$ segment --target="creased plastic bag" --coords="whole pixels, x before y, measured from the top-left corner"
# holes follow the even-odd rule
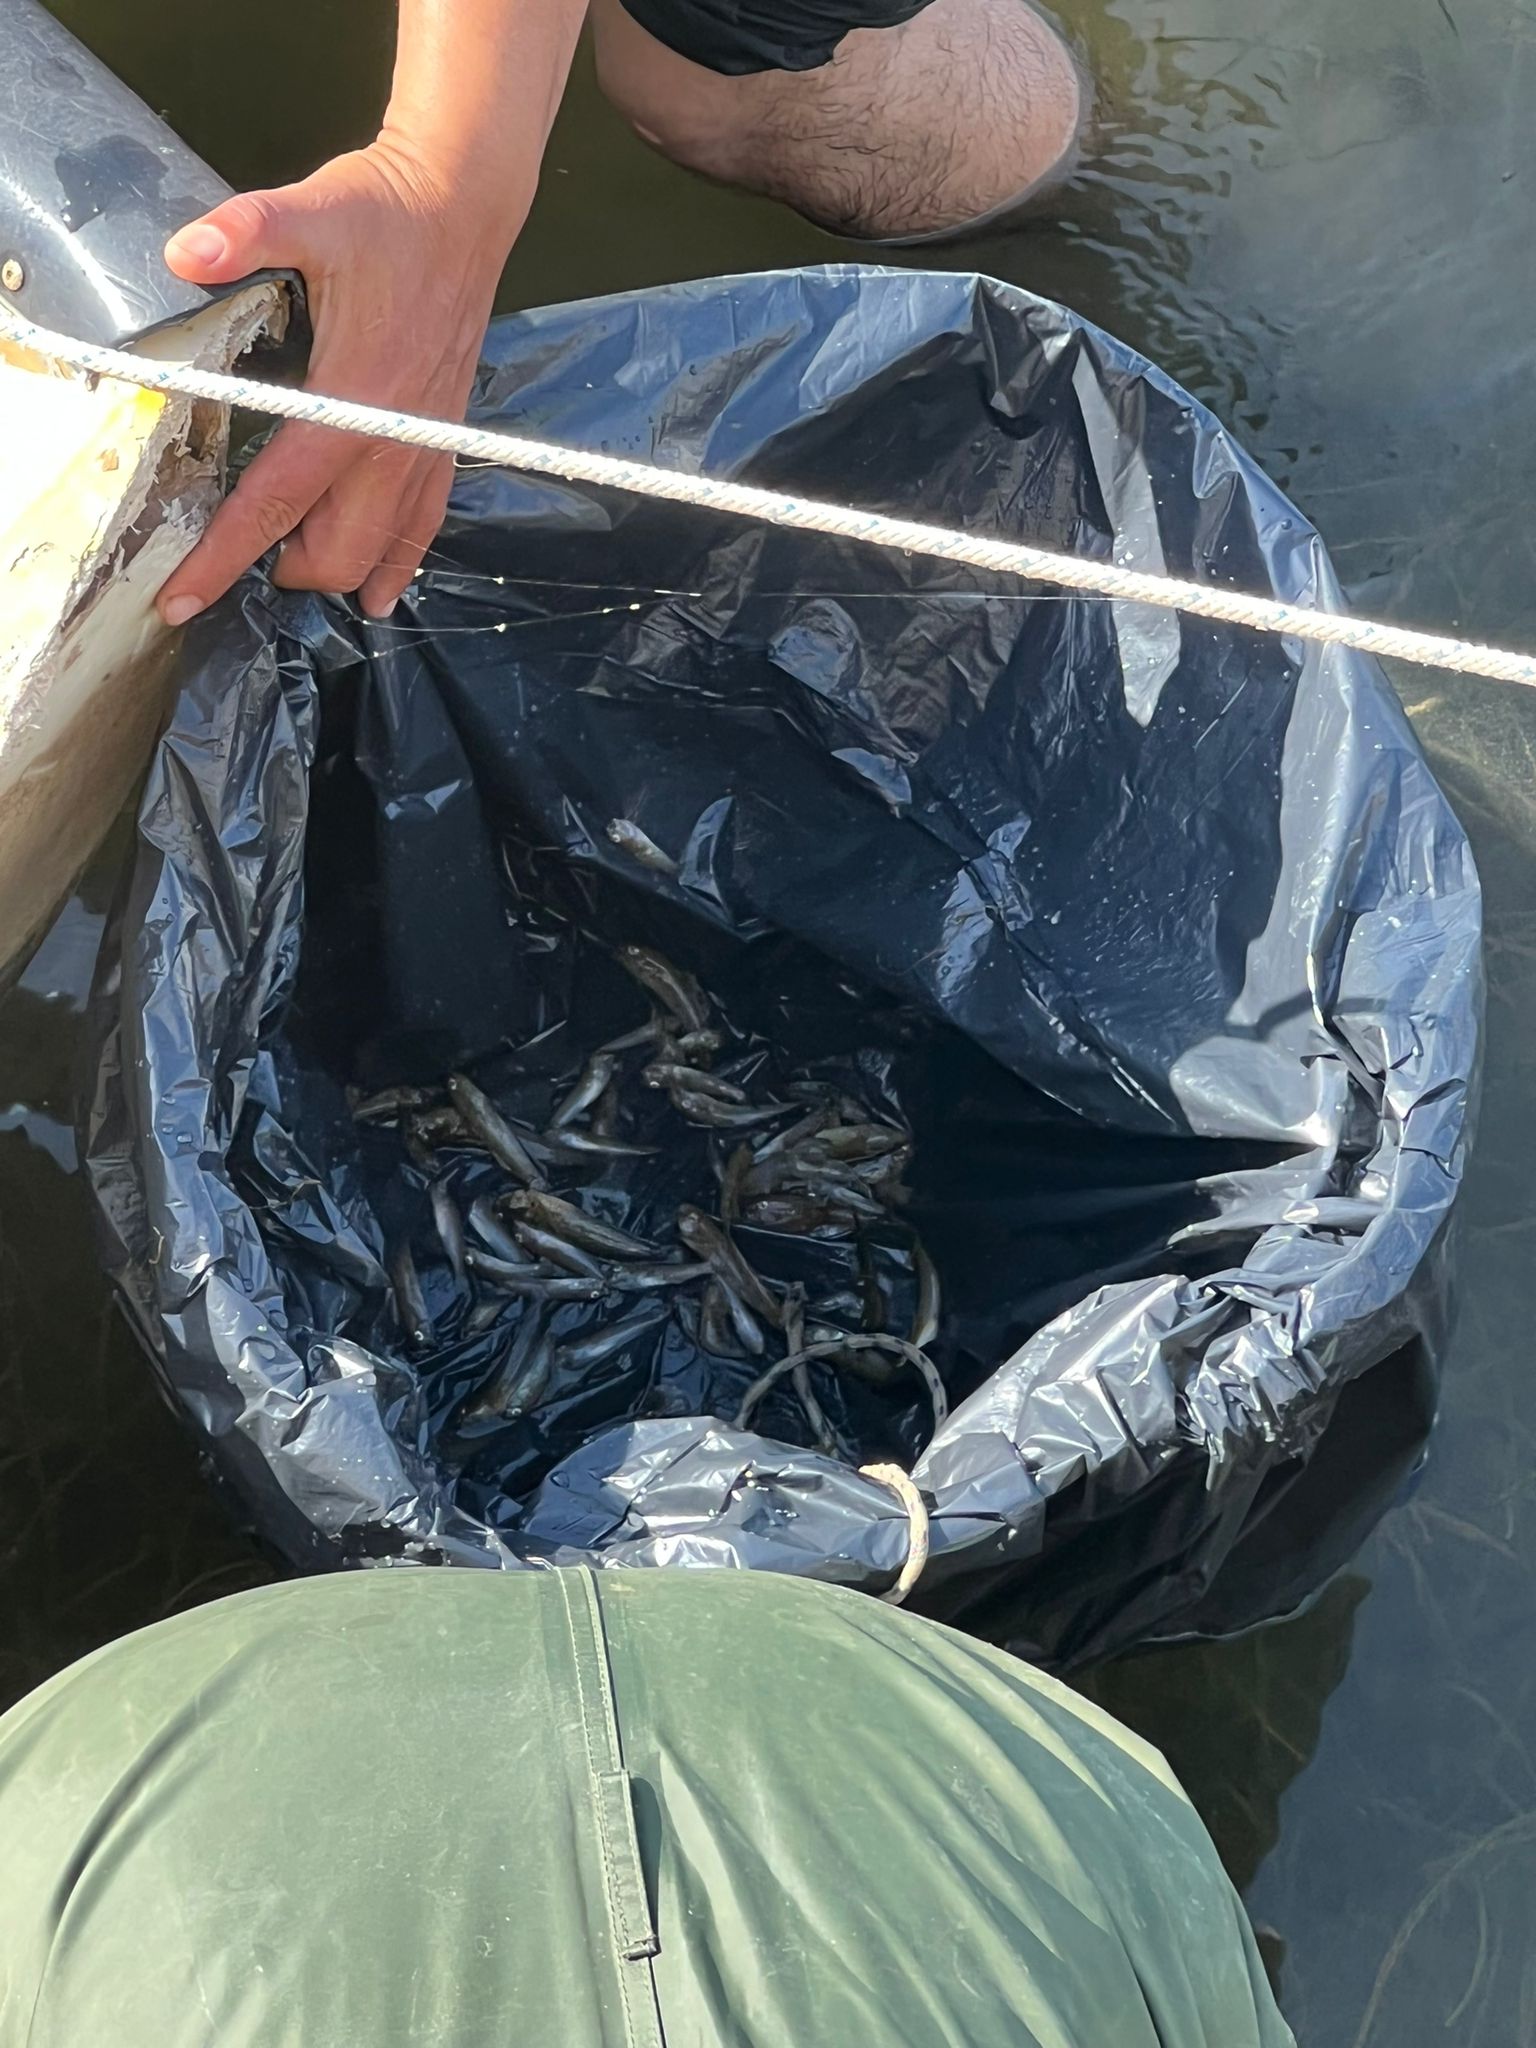
[[[914,1601],[1055,1664],[1175,1632],[1233,1628],[1296,1605],[1339,1563],[1418,1456],[1432,1411],[1446,1224],[1462,1170],[1479,1016],[1479,893],[1468,849],[1379,670],[1362,658],[498,471],[471,471],[411,599],[383,626],[251,581],[190,638],[181,693],[140,810],[137,862],[97,994],[103,1046],[87,1150],[111,1268],[168,1389],[258,1530],[297,1566],[400,1560],[760,1566],[883,1589],[907,1556],[906,1509],[856,1464],[899,1457],[928,1501],[932,1554]],[[347,1087],[434,1079],[461,1065],[534,1129],[595,1044],[645,1015],[611,948],[653,944],[696,974],[772,1086],[819,1075],[912,1130],[911,1203],[880,1255],[893,1314],[908,1312],[913,1232],[943,1276],[941,1428],[915,1376],[892,1391],[817,1368],[845,1455],[810,1448],[787,1385],[733,1427],[754,1364],[710,1358],[671,1317],[466,1450],[454,1419],[514,1343],[518,1318],[473,1336],[448,1262],[433,1255],[421,1176],[348,1114]],[[984,279],[837,269],[691,284],[519,317],[492,330],[477,415],[532,433],[1328,605],[1338,593],[1317,537],[1203,410],[1137,356],[1060,309]],[[585,1176],[602,1213],[667,1244],[679,1201],[708,1199],[712,1163],[702,1134],[646,1123],[647,1155]],[[763,1270],[822,1289],[856,1281],[855,1245],[743,1232]],[[438,1342],[425,1356],[404,1347],[384,1264],[403,1232],[415,1243]],[[637,863],[608,829],[634,821],[677,871]],[[597,1303],[562,1311],[577,1331],[613,1313]],[[488,1168],[455,1167],[465,1201]]]

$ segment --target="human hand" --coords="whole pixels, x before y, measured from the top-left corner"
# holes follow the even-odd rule
[[[173,237],[165,252],[169,267],[188,282],[223,285],[263,268],[294,268],[305,278],[315,333],[307,389],[456,421],[462,419],[502,266],[533,193],[502,198],[495,211],[465,204],[400,143],[382,137],[376,145],[336,158],[296,185],[234,197]],[[381,618],[393,609],[442,523],[452,477],[452,458],[290,421],[257,456],[194,549],[165,584],[157,600],[165,622],[178,626],[218,598],[269,548],[282,542],[273,581],[285,588],[357,593],[364,611]]]

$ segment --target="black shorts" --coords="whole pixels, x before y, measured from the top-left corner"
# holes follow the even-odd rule
[[[742,75],[773,70],[804,71],[829,63],[841,39],[854,28],[892,28],[916,16],[929,0],[621,0],[626,12],[646,31],[682,57],[722,75]]]

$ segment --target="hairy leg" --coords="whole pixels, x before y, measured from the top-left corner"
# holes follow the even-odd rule
[[[904,239],[954,232],[1020,200],[1071,160],[1087,98],[1075,61],[1061,38],[1022,0],[934,0],[909,22],[893,28],[852,30],[829,63],[813,70],[724,77],[676,54],[641,28],[615,0],[594,0],[590,11],[602,89],[648,143],[691,169],[782,201],[835,232],[858,237]]]

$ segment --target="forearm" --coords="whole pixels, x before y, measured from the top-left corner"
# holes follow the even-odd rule
[[[434,180],[483,220],[501,225],[509,241],[517,232],[537,182],[539,167],[568,74],[585,9],[585,0],[399,0],[399,28],[393,88],[379,141],[404,151]]]

